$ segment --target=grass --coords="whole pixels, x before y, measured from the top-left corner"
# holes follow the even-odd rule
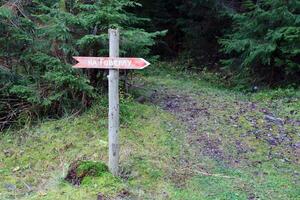
[[[128,175],[126,179],[116,178],[108,173],[98,177],[84,179],[81,187],[75,187],[64,181],[69,165],[76,160],[91,160],[107,162],[107,111],[106,100],[102,100],[99,104],[94,106],[90,111],[79,117],[66,118],[61,120],[45,122],[35,127],[28,127],[18,131],[11,130],[1,134],[0,147],[0,199],[95,199],[99,193],[107,197],[116,197],[124,190],[129,190],[133,196],[141,196],[146,197],[152,195],[161,196],[156,190],[156,186],[164,187],[168,184],[164,177],[168,167],[171,163],[171,157],[175,155],[178,150],[178,142],[174,136],[168,132],[165,124],[174,121],[173,117],[152,106],[142,105],[123,98],[121,108],[122,115],[121,136],[121,170]]]
[[[189,95],[193,98],[211,114],[209,118],[201,117],[197,129],[197,134],[188,137],[186,124],[179,120],[172,114],[151,103],[141,104],[136,102],[131,98],[121,98],[121,146],[120,159],[121,177],[115,178],[109,173],[104,173],[100,176],[85,178],[79,187],[70,184],[64,180],[70,164],[77,160],[96,161],[107,163],[108,140],[107,135],[107,98],[102,98],[87,112],[81,116],[64,118],[64,119],[44,122],[34,127],[25,127],[20,130],[9,130],[0,135],[0,199],[6,200],[13,199],[35,200],[70,199],[96,199],[99,194],[111,198],[115,198],[129,192],[129,199],[171,199],[186,200],[235,199],[287,199],[296,200],[300,198],[299,181],[300,164],[296,154],[284,144],[270,147],[266,140],[269,133],[279,136],[282,130],[278,125],[266,123],[264,115],[260,110],[266,108],[277,117],[285,119],[290,118],[299,121],[299,91],[289,90],[286,96],[284,91],[262,91],[258,93],[248,94],[230,90],[210,83],[199,75],[183,73],[165,67],[152,67],[135,75],[135,82],[142,84],[141,88],[132,91],[133,97],[144,96],[149,97],[156,90],[164,89],[171,94]],[[286,124],[282,127],[290,136],[294,142],[300,141],[300,127]],[[222,158],[217,158],[204,152],[207,146],[217,143],[216,149],[222,153]],[[198,137],[207,141],[193,144],[188,141],[197,141]],[[248,107],[253,103],[258,107],[252,110]],[[254,134],[248,134],[260,130],[258,139]],[[237,142],[241,143],[239,150],[236,145]],[[188,164],[181,164],[185,159]],[[268,159],[271,150],[272,158]],[[248,151],[243,153],[244,148]]]

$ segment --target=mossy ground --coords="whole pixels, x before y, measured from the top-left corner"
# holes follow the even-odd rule
[[[177,117],[180,123],[186,127],[185,133],[187,137],[183,149],[184,156],[180,156],[176,175],[182,178],[173,180],[175,187],[170,188],[170,199],[300,199],[300,166],[299,154],[300,134],[300,91],[289,89],[269,90],[256,93],[246,93],[229,90],[218,85],[214,85],[202,80],[202,75],[179,73],[164,66],[154,72],[149,70],[138,78],[136,82],[139,93],[149,97],[156,96],[154,101]],[[266,116],[273,116],[276,121],[269,121]],[[178,186],[178,181],[185,181],[185,184]]]
[[[99,177],[86,177],[78,188],[64,181],[70,164],[77,160],[103,161],[107,163],[108,159],[107,154],[108,150],[107,135],[107,100],[103,99],[88,112],[79,117],[72,117],[59,120],[44,122],[35,127],[28,127],[18,131],[10,131],[1,134],[0,147],[0,199],[74,199],[96,199],[99,193],[107,197],[116,197],[124,190],[130,190],[133,196],[149,196],[153,194],[158,197],[163,195],[163,189],[168,185],[164,178],[166,170],[171,164],[171,157],[176,155],[179,148],[178,141],[167,129],[167,124],[174,121],[173,117],[154,106],[142,105],[130,100],[122,99],[121,111],[122,115],[121,136],[121,169],[123,178],[114,178],[109,172]],[[162,190],[155,190],[160,186]]]
[[[299,155],[293,146],[300,141],[300,129],[297,124],[299,119],[299,91],[285,97],[283,92],[263,92],[256,94],[247,94],[222,88],[203,81],[200,76],[189,74],[181,74],[175,71],[155,66],[137,74],[135,80],[137,87],[131,91],[133,97],[144,96],[149,99],[155,93],[161,100],[162,105],[149,101],[141,105],[130,98],[121,100],[121,178],[115,178],[109,173],[94,177],[86,177],[78,188],[64,181],[70,164],[77,160],[103,161],[107,163],[107,100],[103,97],[86,113],[78,117],[69,117],[59,120],[45,122],[33,127],[26,127],[19,131],[11,130],[1,134],[0,145],[0,199],[75,199],[96,199],[98,194],[111,198],[115,198],[125,191],[129,192],[129,199],[270,199],[300,199],[299,183]],[[288,123],[280,125],[265,120],[265,115],[270,113],[280,118],[292,120]],[[275,145],[271,145],[275,141],[269,141],[270,133],[275,139],[285,132],[288,136],[288,141]],[[166,105],[169,109],[165,109],[163,103],[168,103],[174,96],[176,105]],[[196,110],[188,110],[189,106],[195,104]],[[190,118],[184,120],[185,116]]]
[[[83,184],[89,183],[91,181],[85,181],[87,180],[91,180],[92,178],[107,175],[109,172],[108,166],[103,162],[99,161],[91,161],[89,160],[85,161],[79,160],[81,161],[76,161],[71,164],[68,171],[67,175],[65,179],[68,182],[76,186]]]

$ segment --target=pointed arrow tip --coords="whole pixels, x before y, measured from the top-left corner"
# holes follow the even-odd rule
[[[142,58],[141,59],[145,62],[145,66],[141,69],[143,69],[149,66],[150,65],[152,64],[146,60]]]
[[[74,68],[80,68],[78,66],[79,62],[80,62],[78,57],[74,56],[73,57],[73,58],[76,62],[76,64],[71,67]]]
[[[77,61],[78,61],[78,58],[80,57],[73,56],[73,59]]]

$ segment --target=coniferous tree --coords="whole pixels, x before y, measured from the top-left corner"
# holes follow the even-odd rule
[[[244,7],[246,11],[241,13],[239,12],[231,13],[233,24],[233,30],[222,39],[220,41],[223,46],[223,51],[230,57],[222,63],[240,79],[248,83],[252,83],[263,82],[269,85],[277,85],[285,83],[292,83],[299,84],[300,78],[300,4],[298,0],[283,1],[279,0],[262,0],[257,2],[245,1]]]
[[[0,92],[1,99],[0,112],[0,128],[12,121],[22,114],[57,116],[83,108],[90,104],[90,99],[94,97],[101,87],[104,72],[99,70],[89,71],[74,70],[70,67],[73,61],[72,56],[80,55],[85,56],[108,56],[108,41],[107,30],[112,27],[121,29],[121,56],[147,56],[154,42],[154,38],[162,32],[149,33],[138,27],[149,19],[136,17],[133,13],[128,12],[129,8],[142,5],[129,0],[98,0],[92,1],[82,0],[78,1],[72,0],[56,0],[52,1],[40,0],[29,1],[13,0],[9,1],[1,1],[0,10]]]

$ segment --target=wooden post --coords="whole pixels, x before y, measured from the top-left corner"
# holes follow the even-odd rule
[[[109,168],[111,172],[114,176],[118,176],[119,162],[119,151],[120,147],[119,142],[119,69],[110,69],[108,78],[109,84]],[[119,57],[119,30],[115,29],[109,29],[109,57]]]

